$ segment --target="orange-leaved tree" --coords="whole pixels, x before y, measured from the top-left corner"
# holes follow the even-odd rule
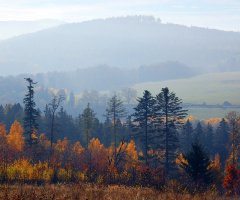
[[[230,196],[237,195],[237,189],[239,189],[240,187],[240,180],[239,171],[234,164],[232,164],[227,166],[227,170],[228,174],[225,176],[224,180],[223,185],[226,190],[226,195]]]
[[[107,151],[103,144],[100,143],[99,139],[97,139],[93,138],[90,142],[88,148],[88,152],[87,156],[90,156],[90,163],[88,163],[88,167],[92,168],[90,169],[92,170],[96,170],[97,172],[101,172],[106,171],[108,161],[107,160]]]
[[[132,140],[128,143],[127,148],[127,161],[125,165],[125,169],[128,171],[129,170],[133,167],[135,167],[138,162],[138,154],[136,148],[135,142]]]
[[[7,133],[6,129],[6,125],[2,123],[0,123],[0,153],[1,161],[4,162],[5,160],[5,155],[7,152],[7,148],[8,150],[7,145],[8,147],[7,143],[7,139],[6,134]]]
[[[72,165],[73,165],[75,170],[83,170],[83,157],[84,149],[80,143],[79,140],[78,143],[77,141],[72,149],[71,160]]]
[[[6,125],[2,123],[0,123],[0,161],[1,169],[0,173],[3,174],[3,179],[0,181],[4,181],[6,180],[7,168],[8,154],[7,156],[8,152],[8,148],[6,134],[7,133],[6,129]]]
[[[17,120],[15,120],[11,127],[9,136],[8,134],[7,137],[7,142],[9,146],[9,149],[12,154],[12,155],[15,159],[18,158],[23,153],[24,149],[24,143],[25,137],[23,135],[24,131],[23,128]]]

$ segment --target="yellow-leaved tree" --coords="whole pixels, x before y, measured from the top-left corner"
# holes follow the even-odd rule
[[[138,160],[138,151],[137,153],[135,142],[132,140],[128,143],[127,148],[127,154],[128,156],[127,161],[125,165],[126,170],[128,171],[137,164]]]
[[[9,135],[7,135],[7,142],[9,146],[9,149],[13,156],[16,158],[22,154],[24,150],[24,143],[25,137],[23,135],[24,132],[23,128],[20,123],[16,120],[15,120],[11,127]]]

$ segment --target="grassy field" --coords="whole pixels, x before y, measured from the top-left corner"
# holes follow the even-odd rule
[[[188,110],[188,116],[192,116],[200,120],[200,119],[204,119],[208,120],[210,118],[224,118],[226,114],[233,110],[239,112],[240,112],[240,108],[234,108],[236,109],[230,108],[223,108],[225,109],[219,108],[187,108]]]
[[[184,103],[188,103],[201,104],[204,102],[210,105],[222,104],[224,101],[228,101],[233,104],[240,105],[240,72],[228,72],[222,73],[209,74],[197,76],[187,79],[171,80],[167,81],[155,82],[150,82],[138,84],[132,86],[138,91],[138,95],[141,96],[144,90],[148,90],[154,95],[159,93],[163,87],[169,87],[170,91],[174,91],[178,97],[182,99]]]
[[[203,199],[208,200],[217,199],[222,200],[239,199],[237,198],[232,198],[224,196],[218,196],[211,194],[206,193],[202,194],[193,195],[173,192],[162,192],[154,190],[150,188],[138,188],[121,186],[115,185],[116,186],[100,187],[88,185],[74,185],[59,184],[55,185],[36,186],[32,185],[0,185],[0,199],[5,200],[62,200],[119,200],[153,200],[157,199],[166,200],[201,200]]]
[[[240,105],[240,72],[229,72],[225,73],[220,73],[201,75],[186,79],[172,80],[157,82],[149,82],[145,83],[137,84],[133,86],[138,92],[138,96],[142,96],[144,90],[148,90],[154,95],[159,93],[163,87],[168,87],[170,91],[175,92],[178,97],[182,99],[184,104],[185,103],[200,104],[205,103],[208,105],[212,105],[223,104],[224,101],[227,101],[235,105]],[[223,117],[229,112],[233,110],[232,108],[224,108],[226,109],[218,108],[201,108],[188,108],[188,115],[191,116],[191,115],[198,119],[206,119],[218,117]],[[240,111],[238,108],[234,111]]]

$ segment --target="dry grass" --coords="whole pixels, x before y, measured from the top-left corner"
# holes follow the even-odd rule
[[[188,194],[180,194],[168,192],[164,192],[156,191],[150,188],[137,188],[121,186],[113,186],[105,187],[101,188],[96,186],[91,187],[90,185],[65,185],[63,184],[39,186],[31,185],[19,185],[0,185],[0,199],[5,200],[28,200],[53,200],[51,199],[60,200],[96,200],[100,199],[109,200],[146,200],[153,200],[157,199],[166,200],[210,200],[217,199],[221,200],[228,199],[239,199],[237,198],[223,197],[219,197],[212,195],[208,194],[204,194],[192,196]]]

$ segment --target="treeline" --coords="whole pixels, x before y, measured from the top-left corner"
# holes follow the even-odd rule
[[[186,78],[192,77],[195,74],[192,69],[178,62],[166,62],[152,65],[143,65],[138,68],[130,69],[122,69],[105,65],[98,66],[90,68],[76,70],[69,72],[57,72],[39,73],[32,76],[36,82],[40,83],[35,90],[37,95],[35,100],[41,108],[44,100],[46,104],[51,98],[52,88],[58,90],[63,89],[68,96],[70,96],[71,90],[77,94],[81,94],[85,91],[107,91],[120,90],[123,88],[134,84],[151,81],[160,81],[173,79]],[[24,78],[30,76],[26,74],[15,76],[0,77],[0,91],[1,89],[0,99],[2,103],[14,103],[18,102],[18,98],[23,99],[25,92],[25,83]],[[101,94],[95,94],[95,98],[99,96]]]
[[[137,92],[135,89],[126,87],[120,90],[116,91],[111,91],[103,93],[96,90],[92,90],[84,89],[78,93],[74,93],[72,90],[68,90],[64,88],[55,89],[51,87],[46,87],[42,85],[38,84],[38,86],[34,88],[35,94],[35,98],[34,100],[42,113],[45,108],[46,104],[50,103],[52,98],[54,94],[64,96],[65,99],[62,104],[67,112],[73,116],[77,116],[81,112],[82,112],[87,105],[87,103],[90,103],[92,108],[97,112],[99,118],[102,120],[102,115],[105,112],[108,100],[111,96],[116,95],[123,100],[126,105],[127,110],[131,110],[133,106],[131,105],[136,103],[135,99],[137,96]],[[2,105],[14,104],[18,103],[22,106],[23,105],[22,100],[26,92],[26,84],[24,79],[28,75],[20,75],[15,77],[0,77],[1,92],[0,97],[0,101]],[[56,81],[56,83],[61,82],[58,76],[54,77],[49,75],[49,80],[52,79]],[[41,78],[37,78],[37,82],[44,79],[44,75],[42,74]],[[40,74],[35,76],[37,77],[41,75]],[[71,79],[69,74],[69,80]]]
[[[180,142],[180,150],[186,152],[190,147],[192,142],[199,136],[199,139],[204,145],[208,150],[210,158],[214,158],[216,152],[215,148],[218,144],[218,139],[221,135],[225,135],[227,139],[221,139],[223,144],[220,144],[224,146],[229,146],[229,131],[228,124],[226,119],[217,118],[213,118],[208,120],[201,120],[196,119],[192,117],[185,118],[185,124],[182,129],[178,131],[177,135]],[[84,112],[78,113],[77,117],[74,117],[65,110],[63,106],[61,106],[56,113],[56,124],[55,143],[58,139],[62,140],[66,137],[73,142],[80,141],[82,145],[85,145],[84,138],[82,127],[83,116]],[[19,104],[8,104],[4,106],[0,104],[0,122],[5,124],[5,128],[8,134],[10,133],[11,127],[14,121],[18,121],[23,127],[24,108]],[[99,120],[95,112],[93,132],[90,139],[94,138],[98,138],[106,147],[110,146],[113,139],[111,135],[112,129],[112,124],[111,120],[107,117],[107,113],[105,109],[104,121]],[[44,112],[42,112],[38,119],[38,123],[39,125],[37,133],[38,138],[43,132],[49,139],[50,131],[51,117],[49,105],[46,105]],[[126,120],[126,117],[124,121],[120,120],[117,121],[118,131],[119,137],[118,142],[120,142],[120,139],[125,137],[130,136],[132,129],[127,125],[131,125]]]

